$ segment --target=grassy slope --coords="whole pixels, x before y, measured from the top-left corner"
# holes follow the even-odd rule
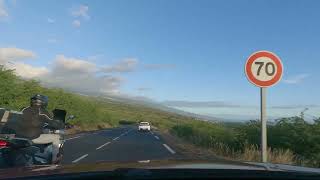
[[[23,80],[16,76],[13,71],[7,70],[0,66],[0,107],[2,107],[14,110],[19,110],[29,105],[29,98],[36,93],[40,93],[49,96],[49,110],[53,110],[55,108],[59,108],[67,110],[68,114],[74,114],[77,118],[72,123],[79,126],[84,130],[95,129],[99,126],[106,127],[110,127],[117,126],[119,121],[124,119],[137,122],[143,120],[149,121],[155,126],[161,129],[167,129],[181,121],[189,121],[191,118],[146,107],[138,105],[132,105],[116,102],[101,98],[95,98],[66,92],[61,89],[46,88],[41,86],[38,82],[31,80]]]

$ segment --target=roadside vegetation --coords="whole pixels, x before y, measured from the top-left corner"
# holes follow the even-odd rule
[[[108,100],[101,97],[89,97],[67,92],[60,89],[42,87],[39,82],[32,80],[24,80],[16,76],[12,70],[6,70],[0,66],[0,107],[18,111],[29,105],[29,98],[36,93],[40,93],[49,96],[49,111],[55,108],[66,109],[69,115],[73,114],[76,118],[70,122],[74,125],[73,132],[101,129],[115,127],[121,124],[134,124],[140,121],[149,121],[156,128],[160,131],[165,131],[178,137],[187,143],[191,143],[197,146],[210,149],[218,155],[232,159],[248,161],[260,161],[260,125],[259,121],[252,121],[245,123],[233,124],[213,123],[199,120],[139,105],[132,105]],[[270,161],[277,163],[294,164],[307,166],[320,167],[320,119],[316,119],[313,123],[309,123],[298,117],[278,119],[276,123],[272,125],[268,125],[268,144],[270,148],[268,152]]]
[[[23,80],[16,76],[12,70],[6,70],[2,67],[0,67],[0,107],[18,111],[24,107],[29,106],[30,101],[29,100],[31,96],[37,93],[43,94],[49,96],[49,105],[48,109],[52,110],[55,108],[66,109],[69,114],[73,114],[77,117],[72,123],[76,124],[80,126],[88,128],[92,128],[100,126],[111,126],[117,123],[111,119],[109,114],[101,108],[101,103],[88,98],[88,97],[68,93],[60,89],[51,89],[40,86],[39,82],[32,80]]]
[[[260,135],[261,133],[260,122],[256,120],[257,121],[251,121],[238,126],[230,127],[223,125],[214,124],[202,122],[200,121],[177,125],[171,128],[172,133],[181,138],[196,145],[212,149],[218,155],[234,159],[249,161],[260,161]],[[290,118],[284,118],[277,120],[275,124],[271,125],[268,125],[268,144],[269,148],[268,153],[269,161],[276,163],[282,163],[316,167],[320,167],[320,119],[315,119],[313,123],[309,123],[299,117],[292,117]]]

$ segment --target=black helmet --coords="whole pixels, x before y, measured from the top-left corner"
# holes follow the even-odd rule
[[[30,99],[30,106],[41,106],[42,108],[46,108],[48,105],[48,97],[40,94],[37,94],[33,96]]]

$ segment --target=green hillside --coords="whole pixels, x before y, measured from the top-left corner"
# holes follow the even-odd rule
[[[163,129],[168,128],[176,124],[180,121],[187,121],[192,119],[183,116],[154,109],[138,105],[133,105],[111,101],[103,98],[84,96],[67,92],[61,89],[46,88],[40,85],[39,82],[32,80],[23,80],[14,74],[14,71],[10,70],[6,70],[2,67],[0,67],[0,107],[2,107],[14,110],[19,110],[29,105],[29,98],[33,95],[37,93],[43,94],[49,96],[49,110],[53,110],[55,108],[59,108],[67,110],[68,114],[72,114],[77,117],[71,122],[85,130],[95,129],[99,127],[113,127],[118,125],[120,120],[126,120],[138,122],[138,121],[145,120],[150,121],[153,125]]]

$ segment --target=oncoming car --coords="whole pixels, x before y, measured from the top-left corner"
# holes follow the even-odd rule
[[[149,122],[140,122],[138,128],[139,131],[150,131],[151,130],[151,126],[150,126]]]

